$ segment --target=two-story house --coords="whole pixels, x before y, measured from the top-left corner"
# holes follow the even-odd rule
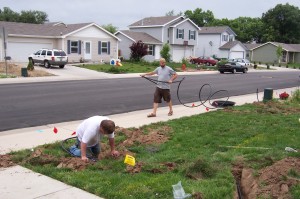
[[[122,56],[126,59],[130,59],[130,52],[129,47],[133,42],[137,42],[139,37],[140,40],[148,45],[149,52],[147,56],[143,57],[147,61],[159,60],[160,56],[160,52],[162,48],[163,44],[168,43],[170,46],[170,52],[172,61],[176,62],[180,62],[184,58],[195,55],[195,49],[197,44],[199,27],[189,19],[182,16],[164,16],[162,17],[150,17],[142,19],[130,25],[129,26],[129,31],[118,31],[115,35],[121,39],[119,46],[120,51]],[[136,34],[133,33],[140,33],[140,35]]]
[[[214,56],[220,58],[245,58],[247,49],[242,43],[236,40],[235,39],[236,34],[234,32],[230,27],[226,26],[218,26],[216,27],[203,27],[198,31],[199,36],[196,51],[196,56]]]

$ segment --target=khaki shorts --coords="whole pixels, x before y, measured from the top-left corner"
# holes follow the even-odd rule
[[[163,89],[156,87],[156,89],[154,95],[154,103],[160,103],[163,101],[161,100],[163,97],[164,101],[169,102],[170,102],[171,98],[170,91],[169,89]]]

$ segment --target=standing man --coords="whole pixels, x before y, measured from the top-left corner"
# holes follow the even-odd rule
[[[178,75],[177,74],[171,67],[167,66],[166,67],[166,62],[164,58],[160,58],[160,66],[156,68],[153,72],[151,72],[141,75],[142,77],[147,76],[151,76],[155,74],[159,75],[158,76],[158,81],[154,96],[153,112],[146,116],[149,117],[156,117],[156,113],[158,106],[158,104],[162,102],[162,98],[166,101],[169,107],[169,111],[168,116],[172,116],[173,114],[172,104],[170,92],[170,84],[176,79]]]
[[[88,161],[87,153],[87,149],[90,150],[94,157],[100,159],[99,156],[101,150],[100,145],[100,140],[103,135],[107,135],[109,139],[109,143],[111,150],[111,155],[115,157],[119,157],[119,152],[115,150],[114,135],[115,127],[115,123],[107,117],[101,116],[94,116],[84,120],[77,128],[76,133],[77,137],[77,141],[76,145],[75,145],[70,148],[70,152],[74,154],[73,155],[81,157],[82,160],[86,162]]]

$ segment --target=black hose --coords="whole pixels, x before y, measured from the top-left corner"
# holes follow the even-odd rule
[[[180,104],[186,107],[191,108],[202,106],[202,105],[207,108],[212,109],[216,109],[216,108],[225,106],[227,103],[229,98],[229,94],[227,90],[219,90],[213,93],[212,92],[212,88],[210,84],[205,84],[201,86],[198,96],[200,101],[200,104],[196,105],[188,105],[182,102],[179,95],[179,92],[181,84],[185,78],[184,76],[182,79],[177,81],[173,81],[172,83],[179,83],[177,89],[177,97]],[[211,103],[211,98],[218,93],[220,93],[221,92],[226,92],[227,94],[227,99],[223,101],[219,101],[219,103],[215,102]],[[202,90],[205,86],[209,86],[210,90],[208,97],[203,101],[201,98],[201,94]],[[158,82],[164,83],[168,83],[170,82],[156,80],[143,76],[142,77],[155,84],[159,83]],[[208,101],[210,105],[210,107],[209,107],[204,104]],[[233,102],[232,104],[234,104]]]

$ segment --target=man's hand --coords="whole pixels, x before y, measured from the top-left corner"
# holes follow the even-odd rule
[[[111,150],[111,155],[114,157],[119,157],[120,153],[118,151],[114,150],[112,152]]]
[[[89,160],[86,156],[82,156],[81,159],[82,160],[85,162],[88,162]]]
[[[170,84],[174,81],[171,80],[169,80],[168,83]]]

